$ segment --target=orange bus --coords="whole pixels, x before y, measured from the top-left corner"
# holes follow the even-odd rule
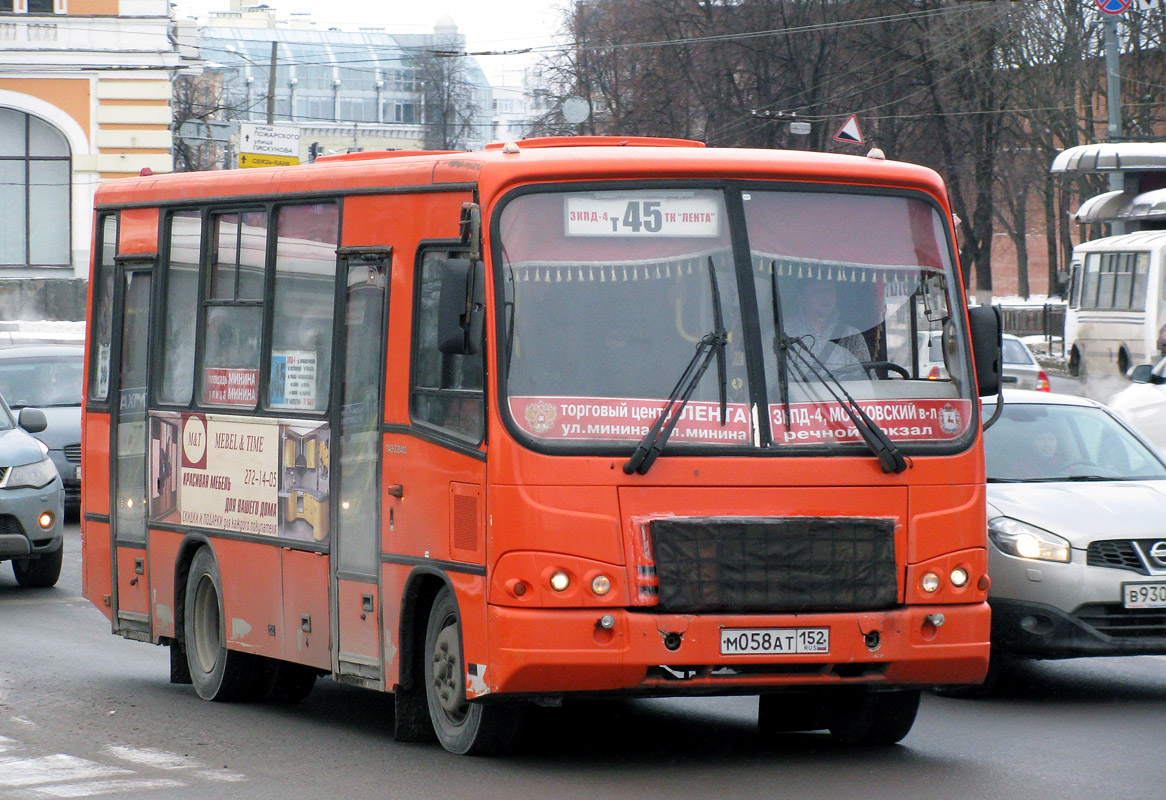
[[[705,148],[696,142],[643,137],[522,140],[473,152],[382,152],[330,156],[299,167],[146,176],[109,182],[97,191],[84,416],[84,593],[110,620],[114,634],[170,647],[171,678],[210,700],[302,700],[319,676],[395,694],[396,736],[465,753],[501,752],[513,743],[526,707],[583,695],[757,695],[761,732],[826,729],[842,742],[895,743],[912,727],[922,686],[982,681],[989,657],[984,470],[978,397],[999,387],[999,324],[991,309],[965,310],[946,189],[932,170],[873,157]],[[947,379],[920,374],[931,332],[942,333]]]

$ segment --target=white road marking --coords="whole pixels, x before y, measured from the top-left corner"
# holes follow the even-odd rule
[[[132,771],[110,765],[104,765],[84,759],[63,754],[55,754],[31,759],[0,759],[0,786],[16,787],[67,781],[73,781],[124,774],[131,774]]]
[[[211,768],[194,758],[153,748],[138,748],[122,745],[108,745],[102,750],[109,755],[142,766],[163,770],[191,770],[197,777],[214,782],[238,782],[247,780],[246,776],[238,773]]]
[[[114,793],[120,794],[141,790],[172,788],[180,788],[186,785],[180,781],[162,778],[158,779],[126,779],[57,785],[34,788],[37,795],[59,798],[81,798]]]
[[[206,766],[196,760],[189,757],[152,748],[138,748],[122,745],[109,745],[102,749],[105,753],[120,759],[139,765],[165,770],[188,769],[200,768]]]

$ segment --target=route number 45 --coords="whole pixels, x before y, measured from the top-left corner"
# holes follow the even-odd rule
[[[660,201],[633,201],[628,202],[621,218],[613,216],[611,220],[613,232],[617,233],[621,231],[621,226],[624,231],[654,233],[661,232],[663,225],[663,213],[660,208]]]

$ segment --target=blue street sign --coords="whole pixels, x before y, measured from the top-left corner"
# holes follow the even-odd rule
[[[1132,0],[1097,0],[1098,7],[1105,13],[1113,15],[1121,14],[1127,10],[1131,4]]]

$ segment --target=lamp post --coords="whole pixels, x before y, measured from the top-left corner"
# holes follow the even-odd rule
[[[266,124],[270,126],[274,124],[276,98],[276,85],[277,53],[278,43],[273,41],[271,47],[270,66],[266,69],[251,59],[231,44],[226,45],[224,49],[250,64],[261,72],[267,72],[268,84],[266,100]],[[246,82],[248,87],[247,96],[248,113],[250,117],[250,87],[251,81],[249,77]]]

